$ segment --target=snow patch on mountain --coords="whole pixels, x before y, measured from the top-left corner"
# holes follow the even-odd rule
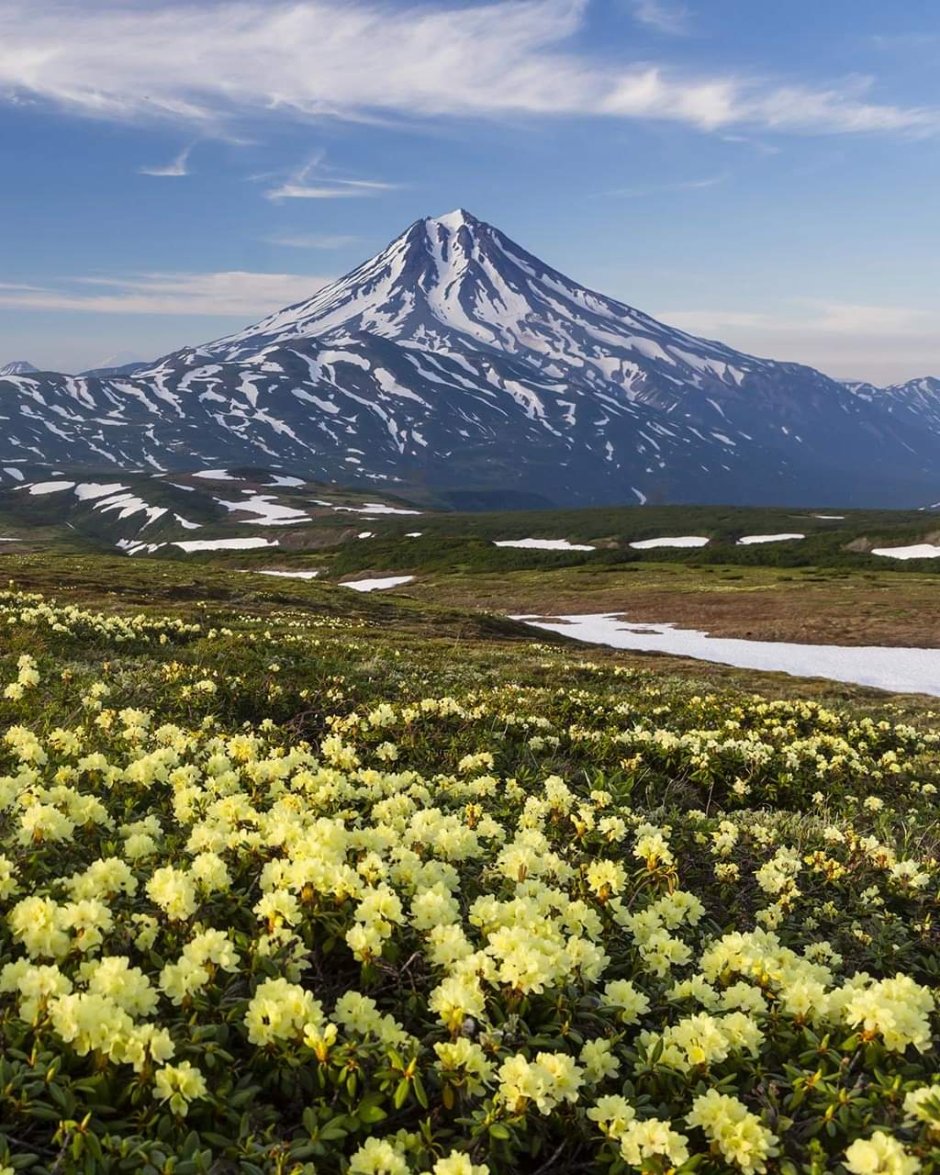
[[[67,481],[52,481],[48,482],[34,483],[26,487],[30,496],[42,496],[47,494],[60,492],[74,488],[75,483]]]

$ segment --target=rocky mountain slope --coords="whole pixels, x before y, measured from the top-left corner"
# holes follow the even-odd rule
[[[0,467],[48,460],[95,469],[191,470],[212,465],[263,465],[342,484],[425,488],[458,505],[672,501],[912,506],[940,497],[940,419],[935,391],[912,394],[843,384],[805,366],[759,359],[667,326],[624,304],[584,288],[522,249],[497,229],[461,211],[415,222],[382,252],[306,300],[224,339],[174,353],[138,372],[80,377],[16,373],[0,378]]]

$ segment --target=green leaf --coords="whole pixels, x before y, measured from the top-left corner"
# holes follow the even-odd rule
[[[357,1111],[357,1116],[362,1123],[372,1125],[384,1120],[387,1116],[386,1112],[377,1104],[373,1103],[363,1104]]]

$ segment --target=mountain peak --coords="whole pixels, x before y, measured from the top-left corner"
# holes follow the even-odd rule
[[[21,360],[19,361],[13,361],[0,368],[0,376],[19,375],[25,375],[38,373],[39,369],[27,361]]]
[[[440,216],[426,218],[426,224],[437,224],[451,231],[456,231],[462,226],[473,227],[482,223],[464,208],[458,208]]]
[[[278,312],[241,332],[216,341],[209,347],[215,358],[235,362],[288,339],[317,337],[322,343],[344,345],[363,333],[436,352],[486,352],[512,356],[555,378],[574,359],[600,387],[613,380],[629,399],[644,377],[643,360],[658,356],[678,372],[690,368],[687,360],[669,354],[672,347],[705,352],[704,369],[727,379],[738,355],[718,345],[696,341],[626,306],[582,286],[529,253],[499,230],[460,207],[440,216],[419,218],[380,252],[301,303]],[[696,371],[687,370],[694,383]]]

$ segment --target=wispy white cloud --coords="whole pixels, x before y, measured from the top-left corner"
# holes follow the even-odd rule
[[[161,165],[142,166],[139,170],[139,174],[157,177],[184,177],[189,175],[188,162],[193,149],[191,144],[182,150],[178,155],[167,164]]]
[[[325,161],[325,155],[322,151],[316,153],[303,165],[285,178],[275,176],[275,186],[264,191],[266,198],[275,202],[290,199],[343,199],[373,197],[387,191],[397,189],[400,185],[388,182],[339,177]],[[269,173],[251,178],[259,180],[269,180],[273,178]]]
[[[185,0],[160,4],[106,0],[4,0],[0,8],[0,92],[12,100],[42,100],[81,115],[115,119],[163,118],[199,127],[201,133],[221,133],[246,116],[295,118],[446,117],[529,115],[583,115],[679,121],[705,130],[746,127],[795,132],[932,132],[940,128],[939,111],[878,100],[871,79],[852,79],[819,87],[788,80],[785,84],[732,73],[705,73],[636,61],[618,65],[575,49],[573,39],[584,27],[590,0],[482,0],[459,6],[439,0],[412,6],[380,0],[223,0],[211,4]],[[306,198],[338,198],[342,184],[310,184],[319,192]],[[657,12],[676,11],[661,1],[644,4],[648,21]]]
[[[266,243],[284,247],[306,249],[321,249],[325,250],[338,249],[354,244],[361,239],[351,234],[291,233],[272,234],[264,239]]]
[[[640,185],[609,190],[602,195],[626,198],[640,198],[665,193],[697,190],[713,188],[726,182],[729,177],[728,173],[722,173],[701,178],[649,185]]]
[[[721,133],[722,140],[726,142],[744,145],[750,148],[759,155],[766,156],[773,156],[781,153],[781,148],[773,144],[768,143],[751,135],[732,132]]]
[[[758,327],[763,330],[789,332],[795,329],[812,334],[842,334],[855,338],[874,334],[895,336],[906,335],[915,336],[930,332],[936,333],[936,314],[925,309],[901,306],[846,303],[817,299],[801,299],[779,313],[715,309],[666,311],[662,316],[667,322],[698,333],[718,332],[729,327]]]
[[[804,299],[789,303],[776,313],[713,309],[662,311],[657,317],[690,333],[720,340],[747,352],[808,364],[838,377],[865,379],[885,383],[940,371],[940,337],[936,330],[937,313],[920,307],[847,303],[827,300]]]
[[[865,39],[867,44],[881,50],[907,52],[911,50],[934,50],[940,43],[940,33],[933,30],[929,31],[918,31],[900,32],[871,35]]]
[[[684,5],[672,2],[672,0],[632,0],[634,14],[637,21],[661,33],[669,35],[686,35],[690,28],[690,13]]]
[[[37,311],[76,311],[106,314],[222,316],[258,317],[310,296],[329,281],[329,277],[287,273],[261,273],[242,271],[203,273],[148,273],[123,277],[89,277],[66,279],[54,286],[43,287],[0,284],[0,308]]]

